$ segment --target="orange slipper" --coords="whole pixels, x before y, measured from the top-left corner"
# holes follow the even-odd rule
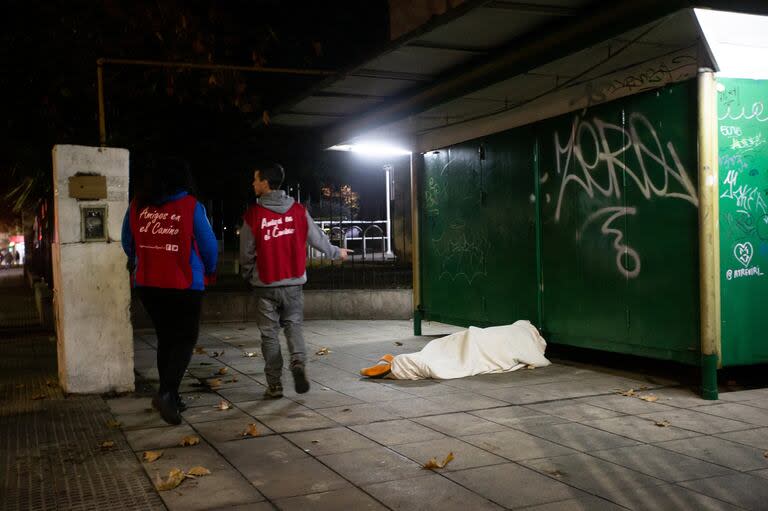
[[[394,356],[390,354],[385,354],[378,360],[386,362],[391,364],[394,358]]]
[[[383,378],[391,372],[391,363],[387,361],[382,358],[378,363],[374,365],[360,370],[360,375],[370,378]]]

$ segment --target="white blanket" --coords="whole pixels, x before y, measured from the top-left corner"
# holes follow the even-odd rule
[[[529,321],[521,320],[511,325],[486,328],[473,327],[429,342],[420,352],[400,355],[394,357],[389,377],[395,379],[408,379],[413,380],[430,378],[441,379],[455,379],[479,374],[498,373],[513,371],[529,365],[536,367],[542,367],[551,364],[544,356],[546,343],[537,330]]]

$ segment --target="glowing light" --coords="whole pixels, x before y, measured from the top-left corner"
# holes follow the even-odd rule
[[[412,153],[407,150],[387,143],[367,142],[360,142],[362,143],[350,144],[341,144],[330,147],[329,150],[352,152],[368,156],[398,156],[409,155]]]

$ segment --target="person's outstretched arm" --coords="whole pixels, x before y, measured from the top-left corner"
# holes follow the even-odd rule
[[[343,260],[347,259],[347,250],[336,246],[331,243],[327,235],[316,225],[309,212],[306,212],[306,217],[308,225],[308,236],[307,238],[309,245],[318,250],[333,260],[341,259]]]

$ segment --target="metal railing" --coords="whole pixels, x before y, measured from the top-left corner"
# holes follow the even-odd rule
[[[348,220],[334,221],[323,220],[315,222],[329,237],[332,242],[342,248],[354,251],[349,256],[351,260],[363,262],[367,260],[392,261],[396,258],[386,255],[392,238],[387,236],[386,228],[388,223],[384,220]],[[324,255],[308,246],[308,256],[309,264],[316,259],[324,259]]]

